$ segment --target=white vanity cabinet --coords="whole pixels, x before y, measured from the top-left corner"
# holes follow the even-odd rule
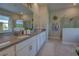
[[[46,32],[44,32],[42,34],[43,43],[44,45],[44,41],[45,43],[47,39]]]
[[[37,35],[37,39],[36,37],[37,43],[37,52],[38,52],[41,46],[41,42],[40,35]]]
[[[41,48],[44,42],[44,32],[40,34],[41,44]]]
[[[0,52],[0,56],[15,56],[15,46],[12,46],[8,48],[1,51]]]
[[[46,40],[46,32],[43,32],[37,35],[37,53],[43,45]]]
[[[37,43],[36,36],[35,36],[32,38],[33,40],[31,44],[32,44],[32,56],[36,55],[37,51]]]
[[[16,56],[31,56],[32,49],[32,45],[30,44],[27,45],[23,48],[18,51],[16,51]]]
[[[16,55],[19,56],[33,56],[37,54],[37,53],[43,45],[46,40],[46,36],[45,32],[43,32],[41,33],[36,35],[23,41],[24,42],[20,42],[20,43],[16,45]]]
[[[16,55],[19,56],[32,56],[36,54],[36,39],[37,38],[33,37],[31,38],[30,38],[16,45]]]
[[[38,53],[40,49],[43,45],[46,40],[46,32],[45,31],[38,34],[31,37],[25,39],[25,40],[18,43],[5,49],[1,51],[0,52],[0,56],[15,56],[13,55],[20,56],[34,56]]]

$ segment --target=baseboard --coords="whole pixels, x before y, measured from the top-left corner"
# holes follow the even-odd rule
[[[62,41],[63,44],[74,45],[78,45],[79,43],[75,42],[72,42]]]
[[[40,56],[38,55],[41,49],[43,48],[47,41],[45,41],[39,50],[36,54],[35,56]]]

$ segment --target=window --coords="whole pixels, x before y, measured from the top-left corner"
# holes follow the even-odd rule
[[[16,20],[16,27],[21,28],[23,28],[23,20]]]
[[[3,30],[8,30],[8,24],[4,23],[3,26]]]
[[[9,17],[7,16],[0,15],[0,33],[1,33],[5,32],[9,30]]]

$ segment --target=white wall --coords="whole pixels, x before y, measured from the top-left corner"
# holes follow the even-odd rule
[[[39,8],[38,4],[34,4],[32,5],[33,15],[33,20],[34,18],[33,25],[34,29],[38,27],[39,27],[40,18],[39,17]]]
[[[36,27],[38,29],[43,29],[48,27],[49,19],[48,12],[47,5],[43,4],[44,5],[40,4],[41,5],[37,4],[33,4],[33,9],[34,15],[33,13],[34,23],[34,27]]]
[[[35,29],[37,29],[41,30],[42,29],[46,29],[47,31],[46,30],[47,34],[46,32],[47,35],[48,36],[49,23],[49,18],[48,9],[46,4],[34,4],[32,5],[33,7],[33,13],[34,11],[33,16],[33,20],[34,18],[33,25]],[[48,37],[47,37],[47,38],[48,38]]]
[[[63,42],[67,42],[74,43],[79,43],[79,28],[63,28],[63,31],[62,36],[63,34],[62,38]]]
[[[53,22],[53,16],[56,15],[58,16],[59,20],[57,21],[61,20],[62,17],[70,17],[68,18],[79,16],[79,7],[70,7],[72,8],[60,9],[62,10],[52,11],[50,14],[50,21]]]
[[[60,10],[56,10],[55,12],[55,10],[50,13],[50,23],[49,27],[50,25],[49,32],[50,30],[50,35],[52,35],[52,24],[54,21],[53,20],[53,16],[56,15],[58,16],[58,21],[61,25],[61,19],[64,20],[62,18],[65,17],[67,17],[67,19],[64,19],[66,20],[72,17],[76,17],[74,18],[79,17],[79,7],[71,7],[69,8],[62,9]]]
[[[43,4],[43,5],[39,7],[40,20],[40,28],[42,29],[46,27],[47,27],[47,26],[49,23],[49,17],[48,19],[49,15],[48,17],[48,11],[47,6]]]

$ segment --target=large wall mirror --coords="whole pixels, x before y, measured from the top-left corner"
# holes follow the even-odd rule
[[[0,16],[0,33],[12,32],[10,31],[12,31],[10,25],[11,27],[10,22],[11,24],[10,20],[10,17],[9,16],[1,15]]]

